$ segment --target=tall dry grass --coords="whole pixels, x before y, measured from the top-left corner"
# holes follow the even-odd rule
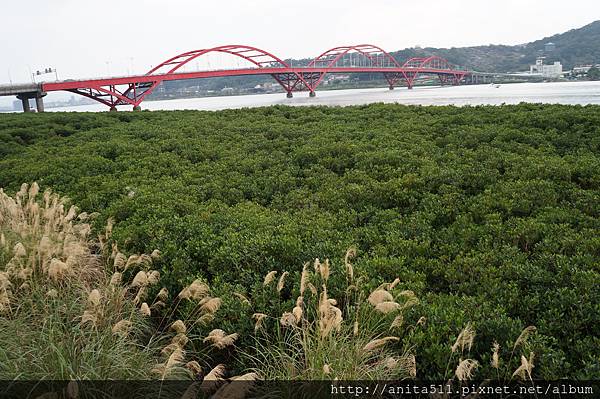
[[[243,354],[254,367],[254,371],[268,380],[352,380],[413,378],[417,375],[415,353],[406,339],[408,332],[418,326],[404,324],[404,316],[418,301],[413,292],[397,290],[398,280],[381,286],[368,295],[364,293],[360,276],[356,278],[351,261],[356,252],[351,248],[346,255],[343,270],[336,270],[329,260],[322,261],[316,260],[313,265],[305,264],[297,281],[286,279],[289,275],[285,271],[276,283],[276,271],[269,272],[264,279],[264,288],[274,296],[281,295],[283,286],[287,284],[290,290],[299,294],[290,309],[280,314],[270,315],[258,312],[253,315],[256,346]],[[345,284],[344,290],[335,289],[340,296],[334,299],[330,291],[330,282],[335,273],[343,273]]]
[[[496,380],[507,383],[518,381],[534,385],[533,370],[535,366],[534,361],[535,355],[532,351],[527,352],[527,342],[530,336],[535,333],[536,328],[528,325],[514,341],[511,352],[504,351],[498,343],[494,341],[491,350],[490,367],[496,372]],[[454,384],[461,385],[472,385],[472,380],[477,379],[477,370],[483,367],[481,361],[474,359],[471,350],[476,337],[476,330],[469,322],[458,335],[455,341],[449,348],[450,353],[445,374],[447,380],[446,385],[450,386]],[[520,364],[515,370],[511,369],[517,348],[521,348]],[[448,394],[442,394],[438,397],[448,398]],[[452,363],[457,364],[453,369]]]
[[[209,286],[197,279],[172,300],[167,290],[159,287],[160,272],[152,267],[160,257],[160,252],[127,256],[119,251],[116,244],[109,245],[113,227],[111,220],[99,237],[92,238],[90,222],[96,216],[81,213],[64,198],[47,190],[40,196],[38,184],[25,185],[12,197],[0,189],[0,379],[54,380],[157,379],[180,379],[197,380],[190,389],[206,393],[225,388],[225,368],[222,364],[211,369],[194,353],[187,352],[190,340],[189,335],[197,323],[211,319],[220,307],[220,299],[211,297]],[[238,336],[215,330],[203,340],[208,345],[222,347],[232,344]],[[180,303],[193,303],[189,320],[174,320]]]
[[[145,365],[153,361],[149,348],[139,348],[134,338],[148,330],[149,326],[132,302],[127,297],[129,289],[123,282],[113,283],[108,279],[101,250],[101,241],[90,240],[91,227],[88,222],[95,216],[79,212],[74,206],[67,207],[68,201],[48,190],[40,196],[38,184],[23,185],[13,198],[0,190],[0,242],[3,262],[0,266],[0,342],[0,378],[41,379],[69,379],[140,378],[148,376]],[[128,334],[113,334],[113,326],[128,324]]]

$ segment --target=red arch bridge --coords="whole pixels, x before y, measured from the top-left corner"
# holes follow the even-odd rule
[[[143,75],[96,79],[61,81],[40,84],[41,93],[63,90],[85,96],[104,104],[114,111],[118,105],[130,105],[139,110],[140,103],[162,82],[179,80],[236,76],[261,75],[270,75],[285,91],[288,97],[292,97],[295,91],[307,91],[311,97],[315,95],[315,91],[328,73],[381,73],[389,85],[390,89],[402,84],[411,89],[418,77],[423,75],[438,76],[441,85],[458,85],[471,76],[472,72],[454,66],[444,59],[436,56],[425,58],[412,58],[402,64],[381,48],[374,45],[363,44],[352,46],[340,46],[327,50],[308,63],[302,66],[294,66],[269,52],[254,47],[243,45],[227,45],[182,53],[166,60]],[[191,62],[211,53],[223,53],[243,59],[247,67],[235,69],[185,72],[183,68]]]

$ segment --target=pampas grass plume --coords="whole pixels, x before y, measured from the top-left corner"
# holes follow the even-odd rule
[[[59,260],[60,259],[53,258],[50,263],[50,265],[48,268],[48,273],[49,277],[55,281],[61,280],[70,273],[70,269],[67,264]]]
[[[527,326],[521,333],[515,342],[513,347],[513,351],[515,350],[517,346],[521,345],[526,343],[530,335],[534,333],[536,331],[536,327],[534,326]]]
[[[526,380],[526,374],[531,380],[531,374],[534,367],[533,361],[535,356],[533,352],[531,352],[528,360],[525,356],[521,355],[521,364],[515,371],[512,375],[514,377],[518,377],[522,380]]]
[[[404,318],[402,314],[400,314],[395,317],[390,326],[390,329],[396,328],[400,328],[403,324],[404,322]]]
[[[214,320],[215,316],[211,313],[207,313],[198,318],[197,322],[202,325],[205,326],[207,325]]]
[[[254,313],[252,317],[255,321],[255,332],[256,332],[261,328],[263,324],[263,320],[267,317],[267,315],[263,313]]]
[[[398,278],[397,278],[389,285],[388,290],[392,290],[400,283],[400,279]],[[401,294],[402,296],[402,293]]]
[[[319,271],[322,277],[325,281],[327,281],[330,275],[330,264],[329,259],[326,259],[325,262],[321,263],[319,263]]]
[[[13,285],[12,284],[10,281],[9,277],[7,272],[0,271],[0,289],[4,289],[8,288]]]
[[[159,292],[156,297],[157,300],[160,301],[164,301],[168,300],[168,291],[167,289],[163,287]]]
[[[354,247],[350,247],[346,252],[344,259],[344,261],[346,268],[347,275],[350,282],[352,282],[354,278],[354,269],[352,263],[349,261],[356,256],[356,250]]]
[[[309,277],[309,271],[308,266],[309,268],[309,263],[304,263],[303,268],[301,275],[300,284],[300,295],[303,295],[307,286],[308,281]]]
[[[113,264],[116,269],[120,270],[124,269],[127,261],[127,259],[124,254],[123,254],[119,252],[115,255],[114,262]]]
[[[150,255],[153,261],[155,261],[159,260],[161,256],[161,252],[157,249],[156,249],[152,251],[151,255]]]
[[[192,371],[193,374],[196,375],[200,374],[202,371],[202,369],[200,365],[197,361],[190,361],[186,363],[185,367],[191,371]]]
[[[24,245],[20,242],[16,243],[13,249],[14,255],[14,256],[18,258],[27,256],[27,252]]]
[[[236,292],[234,292],[234,296],[236,296],[240,301],[242,303],[248,306],[252,305],[251,304],[249,300],[243,294]]]
[[[158,283],[160,279],[160,272],[156,270],[150,271],[152,272],[147,273],[147,279],[148,285],[152,286],[153,285],[158,284]]]
[[[277,291],[280,292],[284,287],[285,283],[285,279],[288,275],[289,274],[286,270],[280,277],[277,286]]]
[[[181,320],[176,320],[170,327],[170,329],[175,331],[176,333],[181,334],[185,334],[187,330],[187,329],[183,321]]]
[[[382,302],[378,303],[375,307],[375,310],[384,314],[387,314],[398,310],[402,307],[399,304],[393,301],[384,301],[386,302]]]
[[[178,347],[178,348],[173,351],[166,362],[165,369],[167,371],[171,369],[176,366],[180,365],[183,362],[185,353],[182,349]]]
[[[297,322],[297,320],[293,313],[288,312],[284,312],[281,317],[280,320],[280,324],[284,327],[291,327],[296,326]]]
[[[371,305],[375,306],[380,303],[393,301],[393,296],[387,291],[382,289],[378,289],[374,291],[369,295],[368,300]]]
[[[180,348],[180,345],[177,344],[172,342],[164,347],[161,351],[161,354],[165,356],[170,356],[173,352],[179,348]]]
[[[293,308],[292,313],[294,316],[297,322],[300,322],[301,318],[302,320],[303,311],[301,307],[297,306]]]
[[[84,325],[87,323],[91,323],[95,327],[97,323],[97,317],[95,313],[91,311],[87,310],[82,314],[81,324]],[[113,333],[115,333],[114,327],[113,329]]]
[[[97,289],[93,289],[90,293],[87,300],[88,306],[94,307],[94,308],[99,306],[100,305],[101,297],[100,291]]]
[[[28,268],[21,269],[18,273],[17,278],[21,280],[27,280],[32,277],[33,271],[31,268],[27,267]]]
[[[140,307],[140,313],[144,316],[151,316],[151,311],[147,303],[145,301]]]
[[[79,390],[78,385],[76,381],[70,381],[67,385],[66,391],[66,395],[67,399],[78,399],[79,397]]]
[[[134,278],[131,284],[131,287],[143,287],[147,285],[148,285],[148,277],[146,272],[144,271],[139,271]]]
[[[209,287],[199,279],[196,279],[193,283],[186,287],[178,294],[178,298],[182,299],[193,300],[202,300],[208,295],[209,291]]]
[[[273,281],[275,276],[277,273],[277,271],[270,271],[265,277],[264,279],[263,286],[267,286],[268,285]]]
[[[252,381],[256,380],[258,377],[257,373],[252,372],[240,376],[236,376],[231,378],[231,382],[221,387],[214,395],[215,398],[239,399],[243,399],[247,397],[247,393],[251,390],[254,384]],[[237,381],[246,381],[246,383],[234,383]]]
[[[179,333],[174,337],[172,338],[171,343],[176,345],[182,348],[184,348],[187,344],[189,342],[189,338],[184,334],[183,333]]]
[[[115,272],[111,277],[110,281],[110,285],[113,286],[118,286],[121,284],[122,278],[122,274],[119,272]]]
[[[204,303],[201,307],[201,310],[208,313],[215,313],[220,307],[223,301],[219,298],[210,298],[209,300]]]
[[[219,386],[222,382],[225,374],[225,367],[223,364],[219,364],[208,373],[204,378],[200,388],[205,394],[213,393]]]
[[[469,351],[471,349],[475,336],[475,332],[470,323],[468,323],[465,327],[460,333],[455,342],[452,346],[452,352],[454,353],[460,348],[462,353],[466,347]]]
[[[139,257],[139,255],[131,255],[128,259],[125,264],[124,269],[126,269],[133,265],[138,263]]]
[[[133,301],[135,305],[137,305],[141,303],[145,299],[147,292],[147,287],[145,286],[141,286],[138,291]]]
[[[218,349],[222,349],[226,347],[234,344],[238,337],[237,333],[227,335],[223,330],[219,329],[215,329],[210,332],[206,338],[204,338],[203,342],[210,342],[212,346],[216,347]]]
[[[498,343],[494,341],[493,346],[493,351],[491,365],[493,368],[498,369],[499,367],[499,351],[500,347]]]
[[[455,375],[459,381],[463,382],[468,380],[472,378],[472,374],[474,370],[478,367],[478,362],[472,359],[459,360],[460,361],[455,371]]]
[[[113,326],[112,329],[113,334],[118,335],[124,336],[128,335],[129,332],[132,326],[132,322],[128,320],[122,319]]]
[[[398,337],[389,336],[384,338],[375,339],[366,344],[363,348],[364,351],[369,352],[379,348],[385,345],[389,342],[394,342],[399,341]]]

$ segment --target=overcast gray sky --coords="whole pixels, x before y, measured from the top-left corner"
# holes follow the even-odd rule
[[[579,0],[575,2],[548,0],[430,0],[426,2],[397,0],[312,0],[292,1],[270,0],[236,1],[166,0],[105,0],[93,1],[71,0],[2,0],[0,24],[0,83],[31,81],[30,72],[47,67],[57,67],[61,79],[127,74],[131,72],[144,73],[152,66],[179,52],[223,44],[249,44],[268,50],[283,58],[302,58],[317,55],[325,49],[338,45],[366,43],[376,44],[390,51],[417,45],[443,47],[489,44],[516,44],[530,41],[581,26],[600,18],[600,0]]]

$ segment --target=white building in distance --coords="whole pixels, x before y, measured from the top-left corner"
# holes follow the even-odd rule
[[[572,74],[577,75],[583,75],[588,73],[590,69],[594,67],[600,69],[600,64],[595,64],[597,65],[588,64],[590,65],[581,65],[573,67],[572,72]]]
[[[563,71],[561,63],[557,61],[552,64],[546,65],[544,63],[544,57],[540,57],[536,59],[536,64],[530,66],[530,74],[535,75],[540,75],[545,78],[558,78],[563,76]]]

